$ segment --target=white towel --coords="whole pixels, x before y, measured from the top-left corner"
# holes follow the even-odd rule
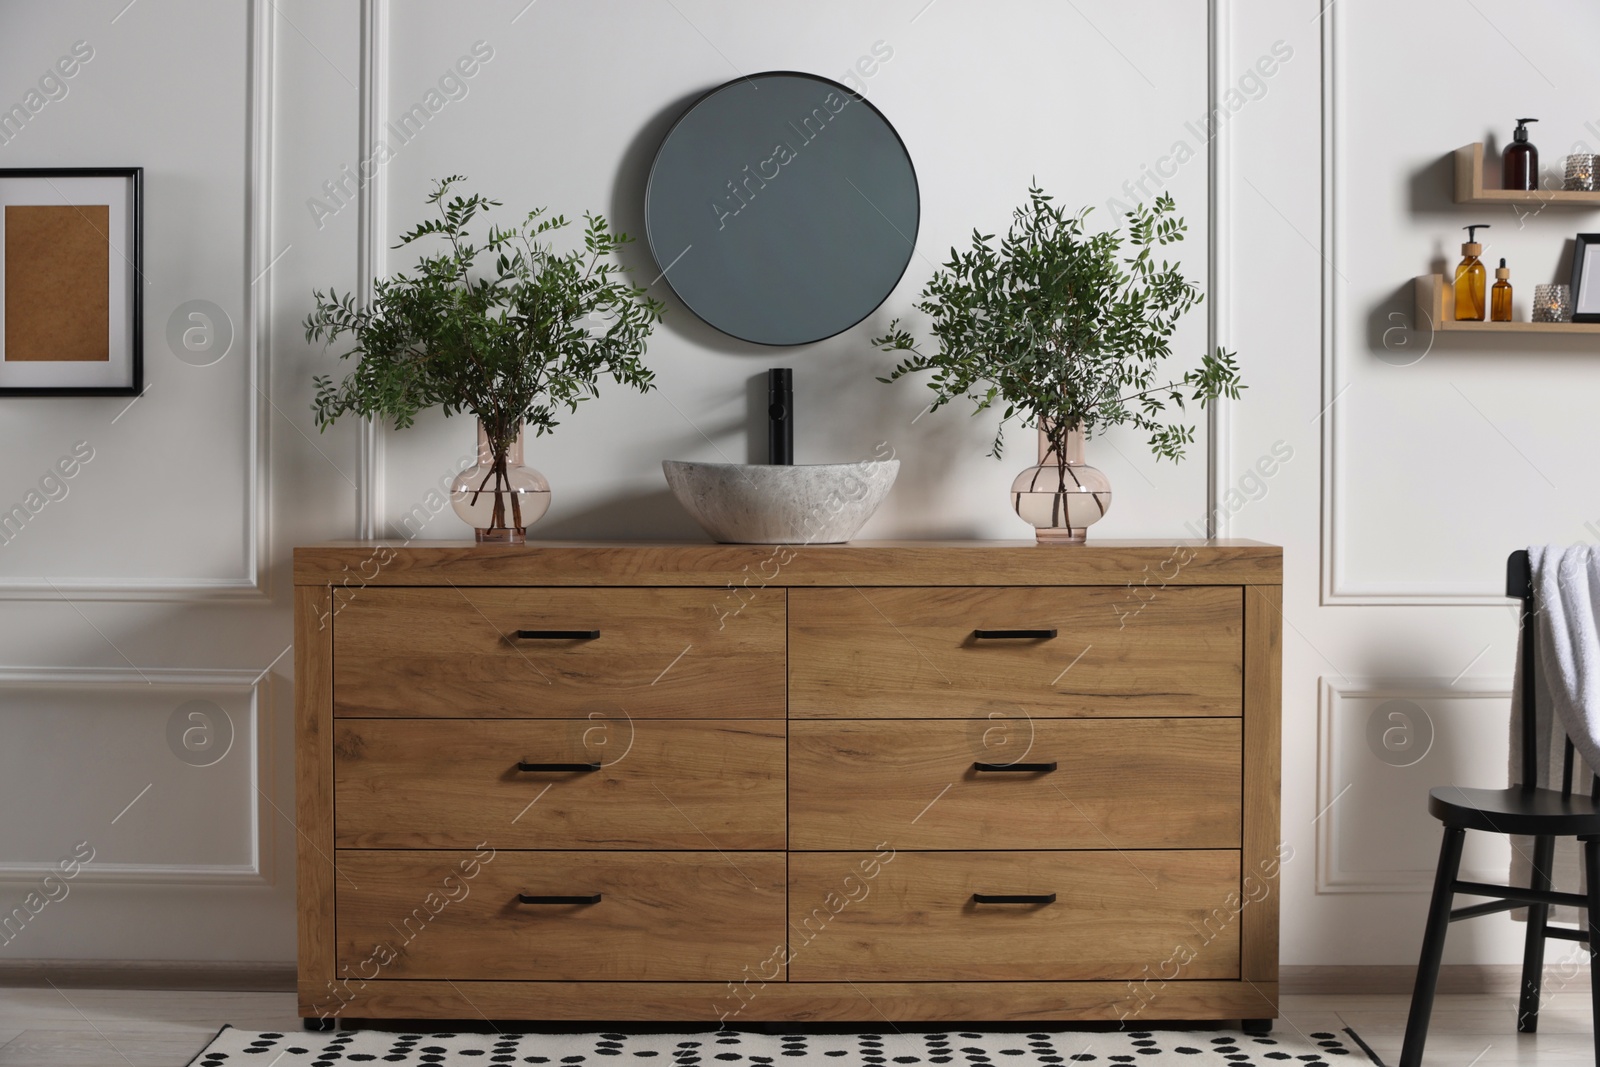
[[[1576,751],[1573,779],[1574,793],[1588,794],[1591,784],[1591,767],[1600,766],[1600,608],[1600,553],[1588,545],[1565,548],[1532,546],[1529,550],[1537,613],[1537,657],[1535,668],[1538,786],[1559,789],[1566,737],[1571,737]],[[1571,838],[1556,841],[1554,885],[1558,891],[1583,892],[1579,846]],[[1511,784],[1521,784],[1522,736],[1522,656],[1519,638],[1515,683],[1513,687],[1510,771]],[[1532,838],[1512,837],[1511,884],[1527,886],[1531,872]],[[1563,907],[1552,910],[1552,918],[1562,922],[1578,921],[1577,910]],[[1513,914],[1525,920],[1525,909]]]

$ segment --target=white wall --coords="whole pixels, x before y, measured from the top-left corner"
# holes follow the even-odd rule
[[[974,227],[1002,228],[1034,176],[1069,203],[1102,205],[1159,145],[1149,131],[1174,126],[1206,109],[1205,9],[1190,3],[1144,44],[1136,13],[1113,3],[1083,7],[1103,32],[1132,43],[1119,56],[1070,5],[944,3],[914,19],[923,3],[737,5],[721,3],[540,3],[516,19],[526,0],[464,6],[394,5],[390,14],[388,99],[391,115],[408,109],[479,39],[495,50],[463,98],[446,106],[384,169],[387,233],[396,233],[425,217],[424,197],[436,176],[459,172],[515,210],[544,204],[573,218],[592,207],[641,240],[634,257],[645,283],[659,273],[642,246],[643,184],[654,147],[688,99],[743,72],[798,68],[839,78],[879,42],[893,53],[868,82],[871,98],[904,137],[917,170],[924,212],[917,252],[895,296],[857,328],[818,344],[782,351],[740,342],[711,330],[672,298],[664,280],[653,287],[670,309],[649,350],[660,388],[646,397],[612,388],[531,449],[528,460],[552,480],[553,508],[536,532],[545,537],[700,536],[669,494],[659,468],[662,458],[746,460],[751,439],[747,383],[771,366],[795,367],[798,461],[823,462],[865,457],[886,440],[903,460],[899,484],[862,536],[1015,536],[1027,530],[1002,504],[1015,472],[1031,463],[1029,434],[1019,433],[1005,463],[985,457],[993,425],[967,418],[964,405],[912,422],[930,399],[922,383],[876,384],[895,362],[867,342],[907,309],[929,274]],[[1142,456],[1136,436],[1117,435],[1094,456],[1126,493],[1104,525],[1108,535],[1177,534],[1205,509],[1202,465],[1179,470]],[[470,444],[471,429],[436,417],[386,439],[383,515],[392,530]],[[1171,185],[1197,232],[1180,250],[1194,271],[1204,270],[1206,180],[1204,162],[1195,162]],[[584,41],[625,55],[608,71],[580,58]],[[1111,99],[1147,118],[1149,127],[1095,114]],[[424,536],[459,537],[461,524],[448,512],[431,523]],[[1192,353],[1204,347],[1204,320],[1197,314],[1180,341]],[[415,258],[405,250],[389,253],[391,268],[411,265]],[[763,424],[755,424],[759,457],[765,450]]]
[[[1600,77],[1581,49],[1600,27],[1593,5],[1547,0],[1504,10],[1437,0],[1392,5],[1365,0],[1285,5],[1253,0],[1226,5],[1231,70],[1281,36],[1304,55],[1235,126],[1223,185],[1232,280],[1225,288],[1233,341],[1246,356],[1252,391],[1235,407],[1227,485],[1278,438],[1292,443],[1296,457],[1228,525],[1229,533],[1285,544],[1284,834],[1298,852],[1284,872],[1284,961],[1293,964],[1414,963],[1440,831],[1424,807],[1433,784],[1503,784],[1516,613],[1502,596],[1505,554],[1526,544],[1594,539],[1584,526],[1597,512],[1587,400],[1600,384],[1593,339],[1437,337],[1412,314],[1411,277],[1455,268],[1464,223],[1486,221],[1486,255],[1508,258],[1522,316],[1537,282],[1565,280],[1564,242],[1595,225],[1591,212],[1552,209],[1528,218],[1453,205],[1450,157],[1458,146],[1488,137],[1508,141],[1513,113],[1541,117],[1533,137],[1551,168],[1586,131]],[[1451,928],[1446,962],[1518,962],[1522,927],[1498,916]],[[1391,699],[1409,702],[1431,721],[1432,747],[1413,765],[1368,738],[1373,718]],[[1480,875],[1504,874],[1507,848],[1489,840],[1469,847],[1465,865]]]
[[[1474,213],[1450,204],[1449,152],[1531,112],[1549,164],[1583,138],[1598,75],[1585,52],[1600,15],[1580,0],[1462,13],[1457,1],[1162,0],[1159,18],[1145,5],[972,0],[734,4],[712,0],[477,0],[473,3],[99,0],[72,5],[0,4],[0,103],[8,107],[75,40],[91,42],[95,59],[0,152],[0,166],[142,164],[147,180],[146,396],[138,400],[0,400],[0,503],[21,497],[58,453],[88,439],[97,457],[63,499],[0,551],[1,806],[22,816],[0,826],[0,893],[20,898],[39,869],[89,839],[98,852],[71,892],[0,949],[5,957],[292,959],[293,945],[287,566],[293,544],[355,534],[363,507],[390,534],[469,445],[471,426],[431,416],[364,449],[357,426],[315,431],[309,376],[339,367],[300,334],[311,291],[409,265],[391,237],[420,218],[431,179],[458,172],[514,210],[601,211],[635,235],[649,154],[685,99],[742,73],[785,67],[837,77],[880,42],[894,51],[866,88],[909,145],[924,196],[918,251],[900,287],[868,322],[816,346],[778,351],[735,342],[702,325],[657,282],[669,316],[649,347],[661,389],[645,396],[610,388],[529,454],[555,487],[540,537],[699,537],[663,486],[661,458],[746,459],[762,438],[747,409],[751,380],[775,364],[795,367],[801,461],[851,459],[886,440],[904,462],[900,482],[865,537],[1023,537],[1004,493],[1032,443],[1019,431],[1003,463],[984,456],[993,423],[955,408],[921,418],[923,387],[872,381],[893,362],[867,340],[910,306],[931,271],[973,228],[1000,229],[1034,176],[1068,204],[1106,205],[1182,143],[1199,153],[1165,182],[1191,226],[1182,261],[1210,293],[1177,342],[1190,358],[1214,338],[1239,351],[1249,389],[1215,421],[1184,466],[1154,463],[1136,434],[1114,433],[1090,446],[1118,495],[1096,537],[1182,537],[1219,501],[1221,530],[1285,545],[1284,837],[1296,848],[1283,883],[1285,963],[1404,963],[1414,958],[1438,828],[1424,813],[1425,788],[1450,780],[1493,784],[1502,767],[1514,616],[1495,595],[1504,553],[1522,543],[1581,539],[1597,516],[1586,406],[1600,382],[1586,343],[1558,338],[1499,345],[1411,330],[1409,279],[1455,258],[1461,224],[1486,220],[1489,255],[1509,257],[1523,308],[1535,282],[1559,277],[1562,240],[1593,225],[1582,212]],[[360,166],[362,120],[408,109],[480,40],[493,56],[358,193],[331,199],[323,185]],[[1410,768],[1383,762],[1366,736],[1373,711],[1389,699],[1412,700],[1432,717],[1434,747]],[[234,346],[210,367],[179,359],[166,345],[167,317],[187,300],[211,300],[232,322]],[[165,739],[174,710],[201,698],[233,725],[234,746],[213,766],[183,764]],[[1451,960],[1516,961],[1518,927],[1496,918],[1452,931]],[[1212,100],[1235,105],[1208,147],[1198,127]],[[1253,465],[1285,444],[1293,457],[1259,482]],[[465,530],[445,511],[422,536],[459,538]],[[1487,875],[1505,858],[1489,846],[1468,858]],[[641,245],[629,257],[645,282],[658,274]]]

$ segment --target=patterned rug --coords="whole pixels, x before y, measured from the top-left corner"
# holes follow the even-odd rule
[[[1350,1067],[1384,1066],[1352,1031],[1250,1035],[1228,1030],[1160,1030],[1129,1032],[929,1032],[778,1035],[737,1031],[667,1034],[579,1033],[409,1033],[363,1030],[324,1034],[256,1032],[225,1027],[190,1063],[190,1067],[346,1067],[351,1064],[439,1067],[539,1064],[572,1065],[638,1062],[687,1067],[832,1064],[848,1067],[906,1064],[1004,1065],[1008,1067],[1071,1064],[1212,1067],[1312,1067],[1342,1062]]]

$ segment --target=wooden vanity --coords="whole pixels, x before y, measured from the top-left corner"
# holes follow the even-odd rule
[[[1025,542],[860,542],[844,545],[341,543],[295,551],[300,1013],[306,1018],[884,1022],[1269,1019],[1277,1016],[1281,549],[1252,542],[1102,542],[1049,548]]]

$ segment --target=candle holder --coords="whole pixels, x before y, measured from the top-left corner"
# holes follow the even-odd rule
[[[1595,156],[1587,153],[1567,155],[1565,163],[1564,189],[1572,191],[1595,191],[1596,184]]]
[[[1536,285],[1532,311],[1532,321],[1557,323],[1569,321],[1572,308],[1570,286],[1566,284],[1553,283]]]

